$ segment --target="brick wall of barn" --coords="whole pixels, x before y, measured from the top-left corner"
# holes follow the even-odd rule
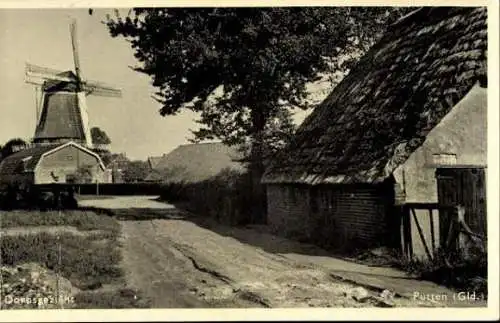
[[[396,169],[394,175],[400,189],[404,191],[406,202],[417,203],[438,203],[437,183],[435,175],[436,169],[441,164],[468,166],[486,166],[487,162],[487,89],[477,85],[455,106],[427,136],[424,144],[412,154],[405,163]],[[415,256],[425,256],[425,250],[414,219],[412,218],[411,234]],[[416,211],[416,215],[426,240],[430,241],[431,232],[429,214],[427,210]],[[435,240],[439,241],[439,213],[435,210],[432,215],[434,224]]]
[[[105,174],[101,168],[100,168],[98,159],[94,156],[73,146],[67,146],[42,158],[39,163],[35,171],[35,184],[45,184],[57,182],[60,183],[65,183],[68,175],[73,174],[80,167],[88,165],[91,166],[93,182],[97,180],[102,183],[104,180]],[[54,177],[58,180],[56,182]]]
[[[287,185],[268,185],[267,189],[268,205],[268,222],[275,232],[298,240],[310,242],[332,250],[345,251],[356,248],[371,247],[379,245],[385,245],[391,242],[390,224],[387,217],[387,196],[383,196],[379,187],[319,186],[315,187]]]

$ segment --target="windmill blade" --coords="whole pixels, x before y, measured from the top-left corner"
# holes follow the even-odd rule
[[[42,79],[38,78],[25,77],[25,83],[31,84],[34,85],[41,86],[46,82]]]
[[[56,80],[66,82],[74,82],[75,80],[71,78],[65,76],[59,75],[65,73],[62,71],[50,68],[38,66],[30,63],[26,63],[25,72],[26,79],[31,78],[31,81],[36,82],[34,79],[38,78],[44,80]]]
[[[93,95],[111,97],[122,97],[122,90],[103,83],[94,81],[86,81],[83,85],[85,91]]]
[[[81,73],[79,56],[78,47],[76,36],[77,31],[76,26],[76,21],[77,20],[73,19],[70,25],[70,32],[72,45],[75,70],[78,82],[81,82],[82,78],[82,73]]]

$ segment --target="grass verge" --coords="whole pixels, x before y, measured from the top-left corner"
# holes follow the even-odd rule
[[[80,309],[109,309],[132,308],[149,308],[149,302],[143,297],[139,291],[127,288],[123,288],[116,291],[83,291],[76,296],[75,301]]]
[[[74,308],[133,308],[148,307],[148,302],[137,292],[124,288],[125,282],[123,271],[120,267],[121,257],[118,238],[120,233],[120,224],[110,217],[89,212],[74,211],[68,212],[17,212],[1,212],[2,229],[13,227],[60,226],[73,226],[82,231],[98,231],[80,235],[64,232],[58,234],[46,232],[26,233],[15,235],[1,235],[0,240],[0,249],[2,266],[13,267],[28,263],[36,263],[54,272],[59,273],[80,291],[75,296]]]
[[[10,211],[8,212],[0,211],[0,229],[4,229],[14,227],[52,226],[73,226],[82,231],[98,230],[107,231],[118,234],[120,230],[120,224],[109,216],[99,215],[93,212],[84,212],[76,210],[74,211],[50,211],[46,212],[38,211]]]
[[[90,237],[75,236],[69,233],[62,233],[57,235],[42,232],[35,234],[25,234],[14,236],[3,236],[0,241],[0,245],[3,265],[14,266],[24,263],[33,262],[39,263],[49,269],[60,273],[79,289],[96,289],[105,284],[117,283],[122,276],[121,270],[118,266],[120,259],[120,253],[113,240],[107,240],[103,243],[95,243],[94,236]]]

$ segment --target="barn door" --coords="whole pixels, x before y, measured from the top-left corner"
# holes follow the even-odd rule
[[[462,205],[465,209],[465,221],[472,231],[481,235],[486,235],[486,196],[485,173],[484,168],[438,168],[436,172],[438,195],[438,201],[441,206],[453,206]],[[444,210],[440,212],[440,241],[442,246],[446,238],[452,215],[450,211]]]

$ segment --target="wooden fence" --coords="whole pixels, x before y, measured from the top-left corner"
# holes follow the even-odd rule
[[[91,184],[40,184],[35,186],[41,190],[46,190],[50,191],[56,187],[61,191],[66,191],[71,188],[73,189],[75,193],[83,195],[158,195],[162,194],[166,186],[158,183],[95,183]]]
[[[417,243],[414,238],[416,230],[417,239],[419,244],[423,245],[426,257],[432,259],[436,250],[441,250],[448,253],[455,252],[462,252],[466,257],[473,247],[486,251],[486,235],[481,233],[475,232],[470,228],[466,221],[466,208],[460,205],[452,206],[445,206],[434,203],[407,203],[402,206],[402,242],[403,252],[406,257],[411,258],[415,256],[414,248]],[[429,229],[424,231],[424,225],[423,220],[429,223],[425,227]],[[438,215],[438,223],[436,223],[436,212]],[[421,216],[416,216],[418,212]]]

